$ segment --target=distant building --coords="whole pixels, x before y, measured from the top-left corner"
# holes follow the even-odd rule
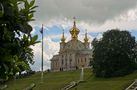
[[[84,42],[82,42],[79,40],[78,39],[78,35],[80,31],[76,26],[76,23],[74,19],[74,24],[72,28],[70,29],[71,39],[70,41],[66,42],[65,43],[64,30],[63,32],[62,39],[61,37],[60,47],[59,54],[53,56],[53,58],[51,60],[51,71],[60,71],[73,70],[78,69],[82,67],[89,67],[90,60],[92,60],[92,52],[89,46],[90,45],[87,37],[87,31],[85,34]]]

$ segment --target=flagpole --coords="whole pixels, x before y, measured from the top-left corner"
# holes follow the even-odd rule
[[[43,83],[43,25],[42,23],[42,28],[41,32],[42,36],[42,55],[41,68],[41,83]]]

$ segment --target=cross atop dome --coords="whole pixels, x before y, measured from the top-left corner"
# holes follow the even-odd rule
[[[70,35],[71,33],[72,40],[77,40],[78,36],[78,35],[80,31],[76,26],[76,21],[75,20],[76,18],[74,16],[73,21],[74,19],[73,26],[70,30]]]
[[[76,26],[76,18],[74,17],[73,16],[74,24],[73,26]]]

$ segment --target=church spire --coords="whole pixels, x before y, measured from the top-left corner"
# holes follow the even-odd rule
[[[63,28],[63,32],[61,40],[63,42],[65,42],[64,31],[64,30]]]
[[[87,33],[87,29],[86,31],[84,41],[86,43],[87,43],[89,39],[88,40]]]
[[[71,30],[70,31],[72,39],[73,39],[77,40],[78,36],[78,35],[80,31],[76,26],[76,21],[75,20],[76,18],[74,16],[73,20],[74,18],[73,26]]]

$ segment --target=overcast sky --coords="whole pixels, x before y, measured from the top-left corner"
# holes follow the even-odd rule
[[[65,37],[67,38],[67,42],[70,38],[69,29],[72,27],[73,23],[73,17],[76,17],[77,26],[80,30],[79,38],[82,42],[84,35],[83,37],[86,28],[88,32],[88,36],[91,42],[95,36],[96,37],[100,38],[103,32],[111,29],[118,28],[122,30],[127,30],[131,32],[131,34],[137,37],[137,0],[36,0],[36,4],[38,7],[36,10],[35,17],[36,21],[30,23],[32,24],[34,31],[33,29],[32,35],[36,35],[35,34],[39,35],[39,41],[41,37],[39,31],[41,27],[41,24],[44,24],[44,69],[46,69],[50,68],[50,59],[51,59],[53,55],[57,54],[59,49],[59,44],[62,31],[62,28],[66,29],[65,30]],[[34,56],[35,63],[32,67],[33,70],[40,70],[41,62],[41,42],[33,47],[34,51],[35,57]]]

